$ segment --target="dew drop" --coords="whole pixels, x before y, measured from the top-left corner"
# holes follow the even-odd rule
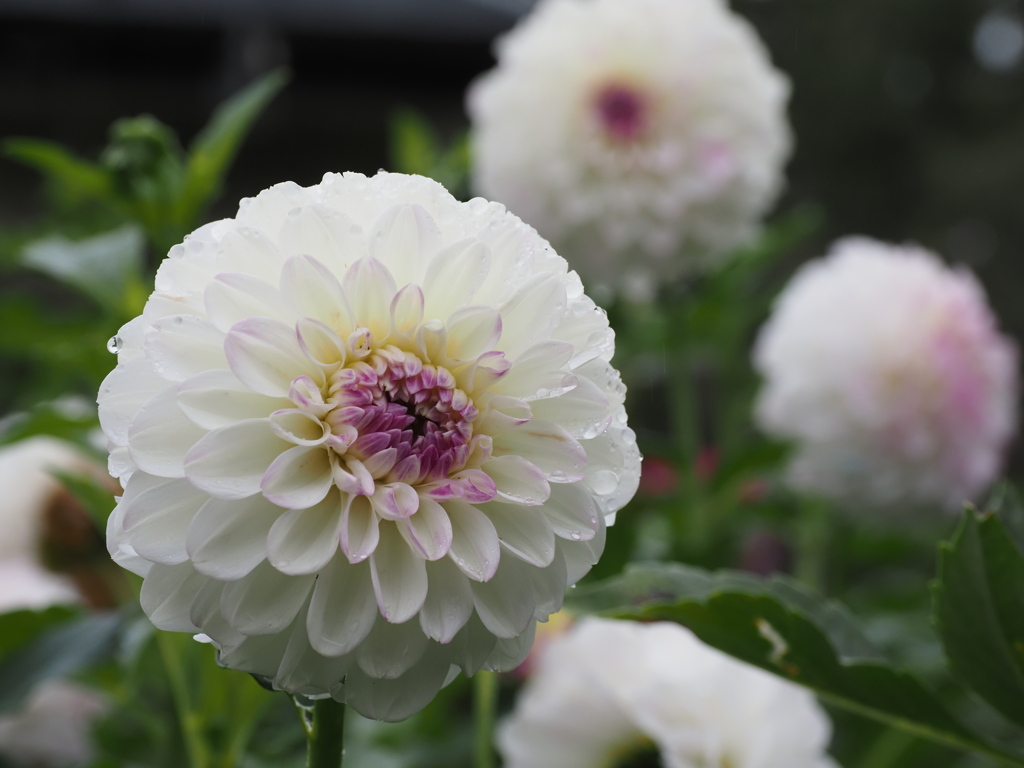
[[[108,340],[106,347],[107,351],[112,354],[116,354],[120,352],[123,347],[123,341],[119,336],[115,335]]]
[[[577,531],[572,531],[570,535],[573,541],[580,541],[582,537],[582,536],[581,532]]]
[[[600,470],[591,477],[589,484],[592,491],[599,495],[606,495],[615,491],[619,483],[619,476],[614,472],[610,470]]]

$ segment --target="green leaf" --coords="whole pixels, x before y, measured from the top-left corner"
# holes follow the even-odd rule
[[[24,609],[0,614],[0,659],[6,658],[10,653],[23,646],[42,631],[55,625],[68,621],[79,612],[70,606],[51,606],[41,610]]]
[[[219,106],[207,124],[190,146],[183,188],[178,202],[177,221],[187,230],[193,228],[198,217],[219,192],[225,175],[241,144],[254,122],[267,105],[288,82],[289,76],[285,70],[279,69],[254,82]]]
[[[143,267],[145,241],[142,230],[130,225],[79,241],[72,241],[60,236],[55,236],[33,242],[26,246],[22,254],[22,265],[35,269],[76,288],[89,296],[102,306],[115,312],[121,307],[128,286],[138,279]]]
[[[750,575],[731,572],[712,573],[678,565],[636,566],[620,577],[590,588],[582,588],[572,598],[568,608],[602,612],[622,619],[672,621],[690,628],[702,641],[741,660],[805,686],[830,703],[931,740],[964,749],[980,752],[1013,765],[1024,765],[1024,758],[983,740],[950,715],[941,701],[912,675],[887,663],[865,638],[848,612],[840,604],[822,599],[795,582],[780,578],[764,580]]]
[[[445,149],[429,122],[419,113],[409,108],[398,112],[391,120],[390,143],[390,154],[393,167],[398,172],[426,176],[440,183],[454,195],[459,196],[466,187],[470,163],[470,147],[467,133],[460,135]]]
[[[431,176],[439,155],[438,142],[428,121],[416,111],[408,109],[397,112],[391,122],[391,133],[390,152],[395,171],[402,173]]]
[[[1024,557],[1007,531],[998,513],[990,512],[984,514],[968,509],[952,541],[940,545],[939,579],[933,587],[935,620],[951,670],[1004,716],[1024,726]]]
[[[87,615],[76,621],[62,624],[44,632],[32,642],[6,657],[0,665],[0,713],[17,708],[31,690],[46,679],[70,675],[85,667],[110,657],[115,648],[122,624],[120,613]]]
[[[3,143],[4,151],[7,156],[33,167],[42,172],[61,186],[64,191],[72,195],[109,201],[114,197],[113,181],[108,171],[96,164],[77,157],[56,143],[28,138],[12,138]]]

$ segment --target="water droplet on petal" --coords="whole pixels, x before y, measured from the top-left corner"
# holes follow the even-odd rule
[[[116,354],[119,353],[123,346],[123,340],[119,336],[115,335],[108,340],[106,347],[107,351],[112,354]]]
[[[615,491],[619,483],[619,476],[614,472],[610,470],[600,470],[593,475],[590,479],[589,485],[592,491],[599,495],[606,495]]]
[[[581,532],[577,531],[572,531],[570,535],[573,541],[580,541],[582,537],[582,536]]]

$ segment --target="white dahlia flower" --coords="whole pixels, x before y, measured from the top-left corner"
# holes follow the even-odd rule
[[[268,677],[282,690],[346,701],[366,716],[397,721],[423,708],[454,671],[513,668],[528,654],[535,624],[561,606],[564,590],[588,571],[603,549],[605,523],[632,496],[638,483],[639,455],[623,409],[624,388],[609,362],[615,341],[604,314],[585,294],[578,278],[544,240],[501,206],[479,199],[462,204],[428,178],[382,174],[328,174],[318,186],[280,184],[241,204],[237,217],[205,225],[172,249],[156,276],[156,289],[142,314],[119,332],[119,364],[100,388],[100,420],[111,444],[111,471],[124,482],[124,493],[110,521],[107,540],[116,560],[145,577],[142,605],[158,628],[202,633],[214,641],[224,665]]]
[[[635,291],[637,282],[669,279],[706,267],[755,236],[760,220],[777,196],[791,141],[785,113],[789,81],[771,66],[766,50],[750,25],[719,0],[541,0],[533,12],[496,44],[497,67],[472,85],[466,102],[472,122],[473,182],[479,194],[501,201],[549,239],[590,284]]]
[[[666,623],[644,624],[586,617],[565,635],[552,641],[523,690],[512,715],[501,726],[497,740],[507,768],[621,768],[625,766],[655,765],[677,768],[837,768],[826,752],[831,730],[830,722],[810,692],[705,646],[683,627]]]
[[[756,408],[756,418],[767,432],[795,443],[789,479],[796,488],[845,502],[885,508],[897,505],[955,507],[978,496],[999,473],[1005,449],[1016,428],[1017,352],[1013,342],[1000,335],[981,286],[967,269],[948,269],[934,254],[913,246],[894,246],[864,238],[840,240],[826,258],[805,265],[783,291],[755,346],[754,363],[765,379]]]

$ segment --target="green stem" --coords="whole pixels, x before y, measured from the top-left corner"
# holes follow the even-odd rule
[[[312,707],[312,716],[297,703],[307,735],[307,768],[341,768],[343,761],[343,752],[345,705],[329,698],[314,701]]]
[[[496,715],[498,692],[498,678],[496,672],[481,669],[473,676],[474,688],[475,757],[475,768],[495,768],[495,756],[493,748],[493,732]]]
[[[803,498],[799,501],[797,527],[797,547],[795,569],[796,577],[822,594],[826,594],[831,524],[829,510],[825,504],[817,499]]]
[[[203,734],[201,719],[191,705],[191,699],[188,682],[184,672],[182,660],[176,645],[180,636],[157,630],[157,643],[165,667],[189,761],[190,768],[206,768],[209,764],[209,754]]]

